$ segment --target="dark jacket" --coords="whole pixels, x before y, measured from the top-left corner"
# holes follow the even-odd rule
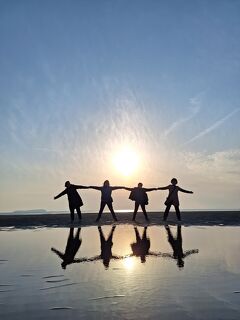
[[[125,189],[125,187],[117,186],[100,186],[102,187],[94,186],[90,186],[90,188],[101,191],[101,202],[110,203],[114,202],[113,201],[111,194],[112,196],[112,191],[120,189]]]
[[[135,201],[139,204],[143,205],[147,205],[148,203],[148,196],[146,192],[156,190],[155,188],[151,188],[151,189],[135,187],[136,188],[130,189],[131,191],[129,198],[130,199],[133,201]]]
[[[63,191],[54,198],[56,199],[66,194],[67,194],[69,203],[69,207],[74,208],[80,207],[83,206],[83,203],[81,198],[77,191],[77,189],[84,189],[88,187],[86,187],[72,184]]]

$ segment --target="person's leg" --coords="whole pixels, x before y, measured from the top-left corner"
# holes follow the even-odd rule
[[[173,240],[173,236],[171,231],[168,225],[166,225],[165,228],[168,235],[168,239],[169,239]]]
[[[98,221],[99,221],[101,217],[103,211],[106,204],[106,203],[101,201],[100,208],[97,219],[95,220]]]
[[[105,242],[106,241],[101,227],[99,226],[98,228],[100,239],[101,247]]]
[[[180,213],[179,206],[175,205],[175,207],[174,205],[177,217],[178,220],[181,221],[181,217]]]
[[[82,216],[81,217],[81,212],[80,207],[77,207],[76,209],[78,216],[79,220],[81,220]]]
[[[71,250],[74,236],[74,229],[72,226],[69,231],[69,234],[65,250],[65,254],[69,252]]]
[[[139,206],[139,205],[136,201],[135,204],[133,216],[132,220],[135,221],[136,216]]]
[[[117,217],[116,216],[111,202],[109,203],[107,203],[107,205],[112,215],[114,220],[117,221]]]
[[[182,236],[181,229],[181,225],[178,225],[177,230],[177,241],[178,241],[180,246],[182,247]]]
[[[115,230],[116,226],[112,226],[112,228],[107,240],[107,242],[112,243],[113,234]]]
[[[141,207],[146,220],[149,221],[149,220],[148,216],[146,212],[145,206],[146,205],[142,204]]]
[[[79,239],[80,238],[80,234],[81,228],[79,228],[78,227],[77,232],[75,236],[75,239]]]
[[[171,205],[172,204],[168,205],[167,205],[165,210],[163,219],[165,222],[168,216],[169,210],[170,212]]]
[[[74,208],[70,206],[69,208],[70,210],[70,214],[71,222],[75,221],[74,220]]]
[[[134,227],[135,234],[136,238],[136,241],[138,244],[141,240],[139,232],[137,228],[138,227]]]
[[[147,227],[144,227],[143,235],[142,236],[142,240],[146,241],[147,239]]]

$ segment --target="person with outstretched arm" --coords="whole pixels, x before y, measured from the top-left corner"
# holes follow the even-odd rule
[[[112,215],[114,220],[117,221],[117,218],[114,211],[112,203],[113,201],[111,194],[112,194],[112,191],[120,189],[126,189],[126,187],[120,186],[110,186],[110,184],[108,180],[105,180],[103,184],[103,186],[90,186],[89,188],[101,191],[101,198],[100,209],[96,221],[97,223],[100,219],[103,211],[106,205],[107,205]]]
[[[178,220],[181,221],[181,217],[180,213],[179,204],[178,191],[185,193],[189,193],[191,194],[194,192],[183,189],[178,186],[177,187],[178,182],[176,178],[174,178],[171,180],[171,184],[165,187],[160,187],[156,189],[161,190],[169,190],[169,193],[167,198],[164,204],[166,205],[166,208],[164,214],[163,220],[166,221],[169,212],[172,205],[176,208],[175,209],[177,217]]]
[[[124,257],[112,254],[113,239],[113,235],[116,228],[116,226],[112,226],[111,230],[107,238],[106,239],[100,226],[98,226],[99,235],[100,237],[101,251],[100,255],[95,256],[90,258],[88,258],[84,261],[90,262],[97,261],[101,261],[102,259],[103,264],[107,270],[109,267],[110,262],[113,258],[113,260],[123,259]]]
[[[133,188],[124,188],[127,190],[131,191],[129,198],[130,200],[135,201],[135,205],[134,210],[132,221],[135,221],[136,215],[140,206],[141,206],[143,214],[144,214],[146,221],[149,221],[145,206],[148,205],[148,197],[147,192],[158,190],[157,188],[143,188],[143,184],[142,183],[138,183],[138,186]]]
[[[144,230],[141,238],[138,230],[136,226],[134,229],[136,237],[136,242],[131,244],[132,251],[134,256],[139,257],[141,258],[141,262],[143,263],[146,261],[146,257],[149,253],[150,245],[150,240],[147,236],[147,227],[144,227]]]
[[[75,185],[70,183],[70,181],[66,181],[65,184],[65,190],[60,193],[56,196],[54,197],[54,201],[55,200],[63,196],[63,195],[67,195],[68,197],[70,213],[71,221],[72,223],[74,220],[74,211],[76,210],[79,220],[82,218],[81,213],[80,207],[83,206],[83,203],[81,198],[78,192],[77,193],[77,189],[86,189],[90,188],[85,186],[79,185]]]
[[[167,224],[165,227],[168,237],[168,241],[172,248],[173,252],[173,254],[166,254],[168,253],[162,254],[162,256],[167,258],[171,258],[177,261],[177,265],[179,268],[183,268],[184,266],[184,258],[193,254],[195,254],[199,252],[199,250],[198,249],[186,250],[188,251],[183,251],[182,244],[182,240],[181,225],[178,225],[177,228],[177,234],[176,238],[174,238],[171,231],[169,226]]]
[[[80,234],[81,228],[78,228],[75,237],[74,234],[74,228],[70,228],[69,234],[66,247],[64,253],[52,247],[51,250],[51,251],[55,253],[63,260],[61,264],[62,268],[65,269],[66,269],[67,265],[78,262],[78,259],[75,259],[75,255],[76,255],[81,245],[82,241],[81,237],[80,239]]]

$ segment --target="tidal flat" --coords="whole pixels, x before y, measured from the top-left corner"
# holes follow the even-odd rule
[[[39,228],[23,229],[5,228],[0,231],[0,319],[69,319],[73,318],[82,319],[232,319],[240,319],[240,226],[219,226],[139,225],[121,224],[83,227]]]

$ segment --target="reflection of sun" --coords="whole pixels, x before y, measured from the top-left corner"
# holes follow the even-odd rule
[[[134,266],[134,259],[131,257],[127,257],[123,260],[123,264],[124,266],[127,270],[131,270]]]
[[[139,165],[139,158],[135,151],[128,147],[124,147],[118,152],[114,155],[113,159],[113,163],[115,167],[121,174],[125,176],[129,176],[135,172],[133,171],[136,171]]]

